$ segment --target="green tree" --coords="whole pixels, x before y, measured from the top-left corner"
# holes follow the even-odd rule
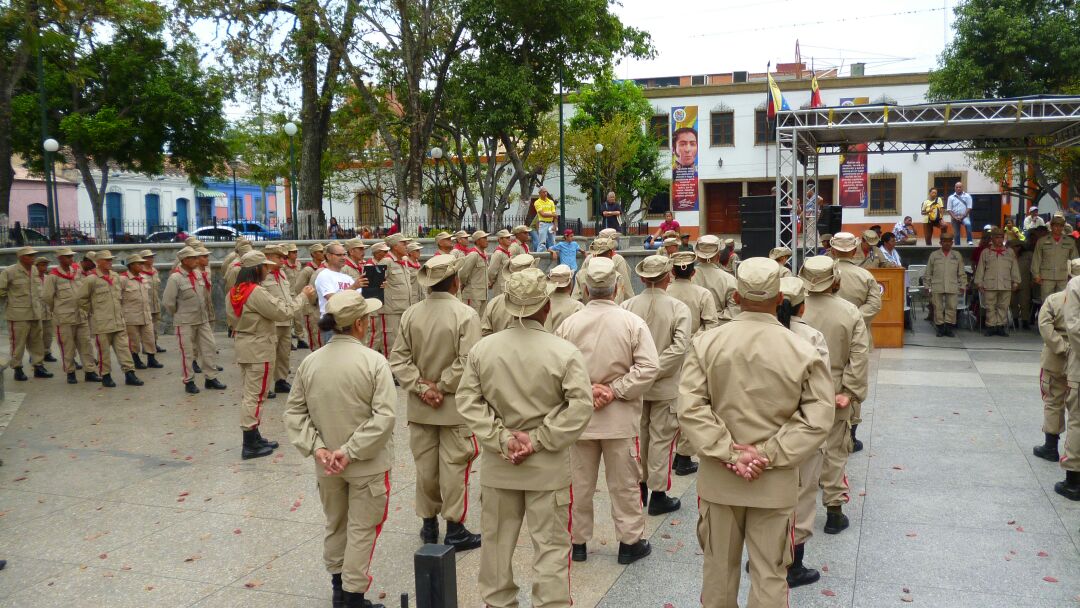
[[[39,11],[22,0],[15,0],[0,6],[0,214],[9,214],[10,194],[14,178],[14,172],[11,162],[13,152],[12,131],[12,100],[17,91],[16,87],[31,64],[35,39],[32,33],[36,30]]]
[[[1010,97],[1050,94],[1074,94],[1080,91],[1080,6],[1070,0],[967,0],[955,7],[955,35],[941,56],[939,68],[931,74],[928,97],[935,100]],[[1080,175],[1080,153],[1075,148],[1006,152],[980,152],[972,155],[977,168],[1000,183],[1006,184],[1009,167],[1029,167],[1034,179],[1030,186],[1007,184],[1015,193],[1037,203],[1043,196],[1050,195],[1060,206],[1062,202],[1056,188],[1071,175],[1073,184]],[[1036,145],[1043,141],[1031,140]]]

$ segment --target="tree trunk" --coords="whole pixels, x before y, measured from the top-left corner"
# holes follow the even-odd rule
[[[11,132],[10,109],[0,104],[0,215],[10,216],[10,194],[14,179],[14,171],[11,162],[13,152],[10,134]]]
[[[101,174],[101,183],[99,187],[94,177],[89,158],[77,148],[73,148],[72,152],[84,186],[86,188],[92,211],[95,228],[95,238],[107,237],[107,228],[104,215],[104,198],[109,177],[107,169],[107,161],[95,162],[98,166]]]

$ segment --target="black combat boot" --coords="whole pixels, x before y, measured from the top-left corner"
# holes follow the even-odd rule
[[[383,604],[375,604],[365,599],[363,593],[354,593],[346,591],[343,591],[343,605],[347,608],[385,608]]]
[[[824,532],[828,534],[838,534],[849,527],[849,522],[848,518],[842,511],[842,506],[829,506],[827,509],[827,519],[824,528]]]
[[[956,337],[954,332],[955,324],[945,324],[945,337]]]
[[[572,561],[577,562],[583,562],[587,561],[587,546],[584,542],[580,544],[572,544]]]
[[[185,392],[189,394],[196,394],[200,393],[200,389],[196,385],[193,380],[185,383]]]
[[[642,507],[648,506],[649,502],[649,490],[645,482],[640,482],[639,485]]]
[[[936,327],[937,331],[936,333],[936,337],[944,337],[946,336],[945,329],[945,325],[943,324],[941,325],[937,325]]]
[[[275,399],[277,395],[274,391],[268,391],[265,396],[266,399]]]
[[[984,334],[982,334],[986,337],[991,337],[996,335],[996,328],[991,326],[986,326],[984,330]]]
[[[55,363],[57,360],[51,352],[46,352],[44,359],[45,362]]]
[[[47,371],[47,369],[42,365],[35,365],[34,368],[34,374],[33,374],[35,378],[51,378],[55,375],[52,373]]]
[[[461,552],[475,549],[481,546],[481,535],[472,533],[461,523],[448,521],[446,533],[444,539],[444,544],[453,546],[457,552]]]
[[[268,446],[272,449],[276,449],[279,447],[279,443],[275,441],[268,440],[262,436],[257,426],[254,430],[260,442],[264,445]]]
[[[280,393],[289,393],[291,390],[291,385],[284,379],[280,379],[275,382],[274,391]]]
[[[77,384],[77,380],[75,372],[71,372],[66,374],[68,384]]]
[[[267,456],[273,453],[274,449],[262,443],[259,435],[257,429],[243,430],[242,460],[244,460]]]
[[[852,453],[861,451],[864,447],[863,442],[862,442],[856,438],[856,431],[859,425],[853,425],[850,432],[852,441]]]
[[[195,373],[202,373],[202,370],[197,361],[198,360],[193,360],[192,363],[192,371]]]
[[[437,517],[431,517],[429,518],[423,518],[420,533],[420,537],[425,544],[437,544],[439,535],[439,525]]]
[[[215,378],[213,379],[204,379],[204,388],[209,389],[224,390],[228,387]]]
[[[28,379],[27,375],[23,371],[22,367],[15,367],[14,370],[14,374],[13,376],[16,381],[27,381]]]
[[[111,374],[105,374],[101,376],[101,383],[103,387],[110,388],[116,387],[116,384],[111,377]]]
[[[679,454],[677,452],[673,460],[673,470],[677,476],[685,476],[698,472],[698,463],[692,460],[690,456]]]
[[[681,501],[677,498],[668,496],[665,492],[659,492],[653,491],[650,498],[648,506],[648,515],[661,515],[679,510],[681,507]]]
[[[84,373],[84,382],[101,382],[102,379],[96,372],[90,371]]]
[[[163,353],[167,352],[166,349],[156,345],[156,353]]]
[[[332,591],[332,608],[345,608],[344,592],[342,586],[342,575],[339,573],[331,575]]]
[[[164,367],[156,358],[156,354],[147,354],[147,367],[154,369],[160,369]]]
[[[1033,450],[1034,455],[1045,460],[1056,463],[1060,460],[1060,456],[1058,447],[1059,443],[1059,434],[1054,434],[1046,433],[1044,445],[1034,447]]]
[[[804,552],[805,544],[798,544],[794,546],[794,558],[793,562],[789,568],[786,577],[789,588],[794,588],[814,583],[820,579],[820,574],[818,570],[807,568],[803,565]]]
[[[125,374],[125,384],[131,386],[141,386],[145,383],[136,376],[134,371],[126,371]]]
[[[617,562],[622,565],[627,565],[639,560],[647,556],[651,553],[651,546],[648,540],[643,538],[636,543],[630,544],[620,543]]]
[[[135,368],[135,369],[140,370],[146,369],[146,365],[142,361],[138,353],[131,353]]]
[[[1073,501],[1080,501],[1080,471],[1066,471],[1066,476],[1065,481],[1057,482],[1054,487],[1055,492]]]
[[[1005,324],[1000,326],[998,326],[996,335],[1003,337],[1009,337],[1009,333],[1007,332]]]
[[[308,349],[310,348],[307,342],[301,339],[299,340],[298,340],[296,345],[297,349]]]

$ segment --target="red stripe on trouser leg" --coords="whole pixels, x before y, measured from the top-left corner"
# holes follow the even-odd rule
[[[670,491],[672,481],[671,474],[673,459],[678,439],[681,433],[681,430],[677,430],[675,435],[672,440],[669,447],[669,455],[667,461],[667,486],[665,491]]]
[[[464,524],[466,520],[468,509],[469,483],[471,468],[472,464],[479,453],[479,447],[474,433],[470,438],[473,444],[474,450],[472,457],[470,457],[466,465],[464,483],[464,506],[460,523]]]
[[[571,484],[570,489],[570,503],[568,509],[568,532],[571,539],[572,539],[572,527],[573,521],[572,517],[573,501],[573,488]],[[568,594],[570,594],[570,605],[573,606],[571,577],[572,559],[572,550],[568,556]]]
[[[188,369],[186,362],[186,354],[183,342],[180,328],[177,325],[176,331],[178,342],[178,347],[180,351],[182,364],[182,370],[183,374],[182,378],[182,382],[189,378]]]
[[[389,471],[384,472],[384,479],[386,494],[386,502],[384,508],[384,512],[381,521],[376,525],[375,532],[375,538],[373,541],[367,567],[365,574],[368,580],[368,585],[364,592],[365,593],[370,589],[373,579],[370,575],[370,566],[376,545],[383,526],[388,516],[389,502],[391,491],[391,485]]]
[[[309,337],[309,344],[312,349],[315,349],[316,343],[311,327],[310,316],[306,315],[304,317],[305,326],[307,333]]]
[[[256,420],[256,427],[261,424],[261,420],[260,416],[261,412],[261,405],[264,399],[266,393],[268,376],[269,374],[269,362],[264,362],[264,371],[262,379],[260,392],[257,401],[256,410],[254,416]]]
[[[370,322],[369,341],[367,345],[369,348],[374,349],[375,339],[375,315],[373,315]]]
[[[66,363],[66,352],[62,338],[59,325],[56,325],[55,328],[56,339],[59,345],[61,352],[61,362],[65,367],[64,371],[67,372]]]

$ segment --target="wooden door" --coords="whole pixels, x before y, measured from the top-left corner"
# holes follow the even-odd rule
[[[741,229],[739,213],[739,199],[742,195],[742,182],[716,182],[705,184],[706,216],[706,231],[711,234],[741,234]]]

